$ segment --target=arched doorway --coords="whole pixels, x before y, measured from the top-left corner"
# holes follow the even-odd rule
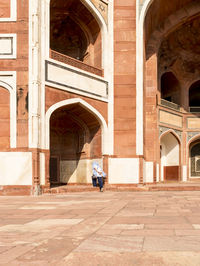
[[[167,133],[162,136],[160,141],[160,145],[161,165],[161,181],[178,181],[180,178],[180,145],[178,139],[171,133]]]
[[[190,173],[190,178],[200,178],[200,139],[198,139],[190,144],[189,151],[189,157]]]
[[[75,103],[65,105],[60,104],[60,106],[49,112],[48,116],[50,117],[49,127],[50,133],[50,181],[51,185],[62,183],[69,184],[69,183],[82,184],[91,183],[91,167],[93,160],[97,161],[103,166],[102,147],[103,147],[102,142],[104,138],[101,134],[105,134],[105,130],[100,121],[93,112],[88,110],[74,100]]]

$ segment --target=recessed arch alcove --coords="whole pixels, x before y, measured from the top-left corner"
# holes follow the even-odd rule
[[[97,21],[93,15],[80,0],[70,0],[66,1],[60,0],[50,0],[50,48],[55,51],[81,61],[85,63],[98,68],[102,68],[102,38],[101,29]]]

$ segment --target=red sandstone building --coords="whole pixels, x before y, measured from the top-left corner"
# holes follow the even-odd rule
[[[109,184],[138,184],[160,182],[171,180],[185,181],[200,178],[200,4],[200,0],[113,0],[0,0],[0,185],[0,189],[6,191],[9,187],[22,188],[36,194],[43,188],[47,188],[53,183],[78,184],[91,183],[91,165],[94,160],[99,161],[107,172]]]

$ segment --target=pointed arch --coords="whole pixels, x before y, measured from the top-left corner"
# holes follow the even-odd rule
[[[160,161],[161,177],[161,181],[165,181],[170,180],[176,181],[180,180],[181,170],[180,166],[181,162],[181,142],[179,136],[173,131],[175,130],[166,130],[160,137]]]
[[[181,143],[181,142],[180,138],[176,132],[172,129],[170,129],[166,131],[161,134],[159,138],[161,142],[162,137],[163,137],[168,134],[170,133],[176,138],[180,145]]]
[[[188,150],[190,146],[193,142],[200,140],[200,134],[198,134],[194,136],[188,141],[187,146]]]
[[[49,140],[50,132],[50,118],[53,112],[57,109],[61,107],[66,106],[73,104],[79,104],[85,109],[89,112],[93,114],[98,121],[101,127],[102,133],[102,154],[108,154],[108,129],[107,124],[105,120],[101,114],[93,107],[85,101],[79,98],[74,98],[72,99],[64,100],[57,103],[53,105],[47,110],[45,118],[46,122],[46,143],[45,145],[46,149],[49,149],[50,145],[50,138]]]

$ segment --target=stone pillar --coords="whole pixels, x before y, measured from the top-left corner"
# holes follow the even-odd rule
[[[107,155],[103,155],[103,170],[106,174],[107,175],[106,178],[106,182],[104,183],[109,183],[108,180],[109,180],[108,171],[108,166],[109,168],[108,164],[108,160],[109,156]]]
[[[40,158],[39,153],[40,143],[39,139],[40,129],[40,93],[41,75],[40,68],[41,70],[40,63],[40,23],[40,1],[38,0],[28,2],[30,5],[30,26],[29,31],[30,37],[30,43],[29,62],[30,60],[29,67],[29,126],[29,148],[33,149],[32,153],[33,169],[33,175],[32,194],[36,195],[40,194]]]
[[[144,94],[144,156],[145,162],[150,162],[153,164],[151,176],[153,177],[153,181],[157,180],[156,175],[157,171],[156,170],[156,162],[159,161],[158,151],[159,147],[159,133],[158,128],[157,97],[157,85],[158,81],[157,66],[157,56],[158,55],[154,54],[147,60],[145,65]]]

